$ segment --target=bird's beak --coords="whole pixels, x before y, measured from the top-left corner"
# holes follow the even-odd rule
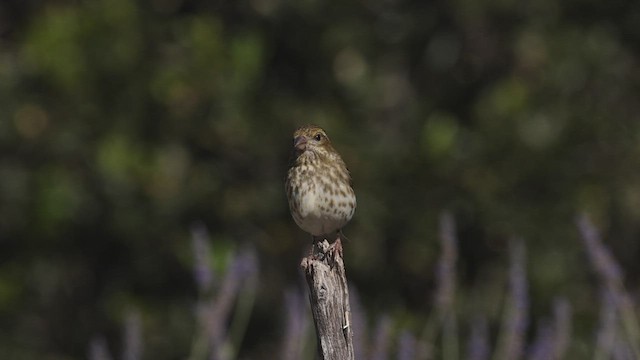
[[[294,139],[294,148],[299,151],[303,151],[306,149],[307,139],[305,136],[299,136]]]

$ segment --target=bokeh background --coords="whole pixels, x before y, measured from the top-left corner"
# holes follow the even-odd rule
[[[144,358],[163,359],[205,358],[216,332],[206,326],[207,311],[213,311],[228,357],[247,359],[280,358],[280,351],[299,351],[289,343],[291,326],[299,326],[305,358],[313,358],[313,332],[298,261],[309,249],[309,239],[290,218],[282,185],[295,127],[311,122],[324,127],[352,172],[358,203],[355,219],[345,228],[347,273],[363,319],[361,334],[371,334],[380,322],[388,331],[389,349],[399,349],[422,337],[438,302],[438,265],[443,246],[438,234],[440,214],[448,210],[454,220],[457,243],[455,312],[461,358],[473,319],[483,316],[490,348],[498,343],[509,280],[510,238],[523,239],[528,293],[524,342],[535,343],[537,326],[552,314],[558,297],[570,305],[573,325],[567,352],[571,358],[589,358],[602,323],[600,286],[576,226],[576,215],[585,212],[602,233],[604,244],[619,265],[629,298],[638,305],[640,257],[640,2],[573,0],[404,1],[398,0],[326,1],[251,0],[247,1],[154,0],[41,1],[5,0],[0,5],[0,357],[10,359]]]

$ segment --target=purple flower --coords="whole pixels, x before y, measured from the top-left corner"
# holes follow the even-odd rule
[[[588,217],[583,214],[578,217],[576,222],[582,236],[589,257],[601,282],[601,286],[607,294],[604,298],[603,304],[608,305],[610,301],[614,309],[614,315],[619,319],[615,322],[621,322],[627,342],[633,353],[635,358],[640,358],[640,325],[631,299],[623,284],[623,274],[620,266],[614,259],[610,252],[603,243],[599,234],[595,227]],[[620,313],[617,316],[615,310]]]
[[[559,298],[554,301],[553,306],[554,324],[553,322],[554,344],[553,355],[555,359],[564,359],[571,339],[571,324],[572,312],[571,305],[566,298]]]
[[[129,311],[125,320],[124,337],[123,341],[124,347],[122,359],[125,360],[141,360],[143,347],[141,317],[139,311]]]
[[[486,319],[482,316],[477,316],[471,324],[471,328],[467,351],[467,360],[484,360],[488,359],[490,354],[489,335],[489,328]]]
[[[287,317],[285,329],[284,343],[281,358],[284,360],[292,360],[301,359],[303,355],[305,328],[306,330],[308,320],[303,296],[297,291],[290,289],[285,292],[285,309]]]
[[[597,273],[602,279],[606,283],[612,286],[621,286],[623,279],[621,267],[617,264],[608,250],[604,245],[596,228],[587,216],[583,214],[577,218],[577,225],[586,248],[589,258]]]
[[[511,240],[510,255],[509,284],[509,296],[505,307],[499,348],[499,358],[506,359],[518,359],[522,356],[525,339],[526,330],[528,325],[528,311],[529,303],[527,287],[526,270],[526,259],[524,242],[520,239]]]
[[[399,337],[398,346],[398,351],[396,359],[401,360],[412,360],[416,358],[416,340],[414,336],[407,330],[403,330]]]
[[[111,360],[112,357],[109,351],[107,343],[104,337],[98,336],[92,339],[90,343],[88,358],[90,360]]]
[[[210,247],[209,242],[210,238],[207,230],[203,223],[198,222],[191,225],[191,231],[192,245],[194,256],[194,264],[193,266],[194,278],[200,292],[202,293],[206,293],[210,291],[213,285],[214,275],[210,262]]]
[[[437,279],[436,302],[437,310],[442,314],[450,311],[454,301],[456,281],[456,277],[457,247],[457,242],[455,234],[455,225],[454,220],[450,213],[444,212],[440,218],[440,232],[441,254],[437,269]]]
[[[356,359],[365,359],[365,350],[367,347],[366,341],[367,337],[366,331],[367,327],[365,316],[360,300],[359,295],[353,284],[349,284],[350,296],[350,303],[352,312],[353,340],[354,354]]]
[[[391,327],[392,323],[390,317],[387,315],[383,315],[378,321],[376,328],[374,342],[373,346],[372,351],[369,357],[372,360],[384,360],[388,358],[389,354],[390,337],[391,333]]]

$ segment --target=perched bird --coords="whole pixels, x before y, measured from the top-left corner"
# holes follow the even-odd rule
[[[297,129],[293,135],[293,152],[286,179],[286,191],[291,214],[297,225],[303,230],[313,236],[314,243],[326,239],[331,242],[335,240],[336,246],[340,246],[341,229],[348,223],[353,216],[356,208],[356,198],[352,186],[349,172],[344,162],[338,153],[333,147],[325,131],[320,127],[313,125],[306,125]]]

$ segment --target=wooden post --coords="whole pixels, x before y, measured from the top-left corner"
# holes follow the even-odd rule
[[[313,254],[303,259],[301,264],[309,289],[309,297],[315,326],[319,352],[322,360],[354,360],[354,353],[352,339],[351,313],[349,303],[349,297],[340,241],[339,239],[332,245],[326,240],[314,245]]]

